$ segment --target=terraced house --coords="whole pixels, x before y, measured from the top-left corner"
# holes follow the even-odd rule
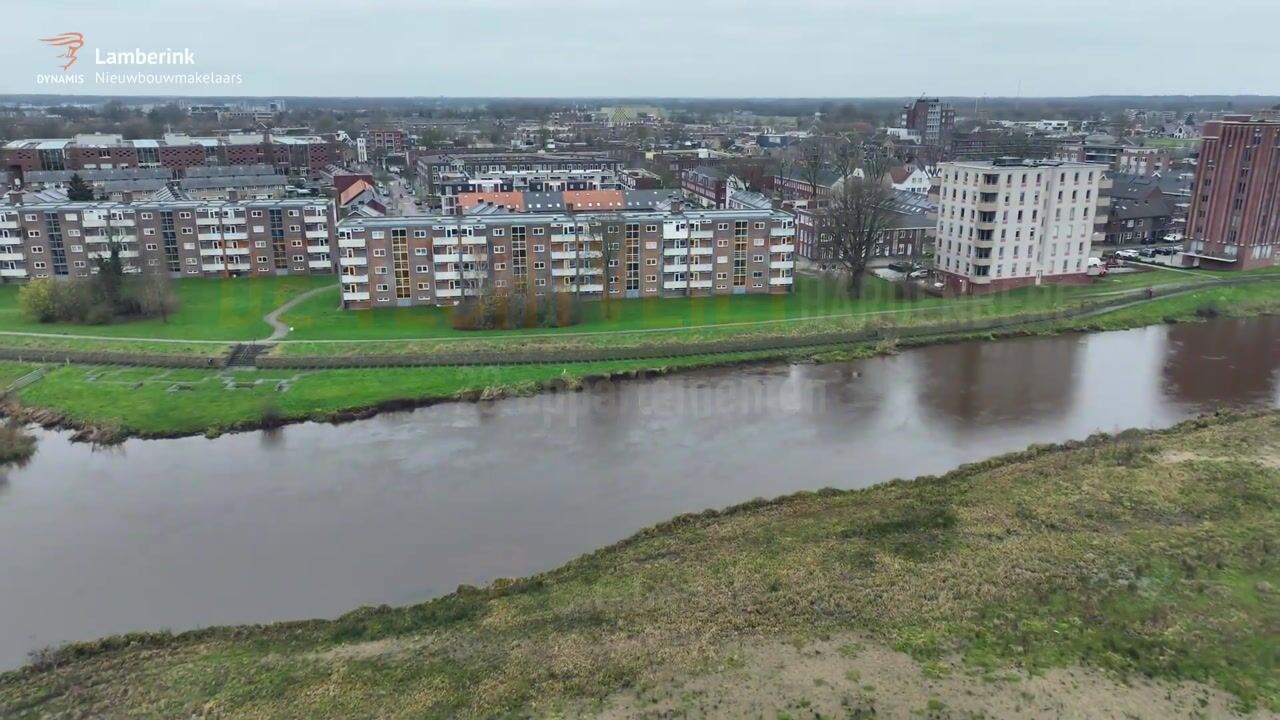
[[[109,202],[67,202],[22,204],[21,193],[13,192],[9,204],[0,204],[0,280],[7,282],[46,277],[85,277],[93,271],[94,260],[107,256],[112,241],[119,243],[127,272],[167,272],[175,276],[226,277],[320,273],[333,273],[332,247],[335,230],[332,206],[324,200],[186,201],[125,203]]]
[[[684,210],[678,202],[667,209],[618,209],[575,212],[570,203],[562,210],[469,215],[355,218],[342,221],[337,240],[345,308],[455,304],[466,296],[505,292],[568,292],[590,297],[632,298],[716,294],[779,293],[791,292],[795,227],[791,215],[771,210]]]

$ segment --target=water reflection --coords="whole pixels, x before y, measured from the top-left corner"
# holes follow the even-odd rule
[[[334,615],[364,604],[413,602],[469,584],[544,570],[677,514],[805,489],[864,486],[898,477],[932,474],[1036,442],[1053,442],[1126,427],[1166,425],[1212,406],[1279,401],[1280,319],[1148,328],[1129,332],[941,346],[847,364],[772,366],[696,372],[641,382],[595,384],[583,390],[476,404],[446,404],[339,426],[304,424],[261,433],[129,443],[108,450],[68,442],[68,434],[42,432],[34,461],[0,481],[0,667],[16,666],[30,647],[127,631]]]
[[[1212,407],[1223,397],[1239,398],[1249,401],[1262,401],[1275,396],[1280,365],[1280,317],[1258,318],[1250,323],[1224,322],[1172,326],[1168,332],[1168,347],[1163,368],[1163,376],[1166,392],[1177,400],[1201,407]]]

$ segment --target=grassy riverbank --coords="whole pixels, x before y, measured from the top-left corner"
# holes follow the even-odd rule
[[[530,394],[549,388],[573,387],[590,378],[665,372],[715,365],[783,359],[836,359],[863,357],[894,349],[893,343],[844,347],[754,352],[645,360],[506,366],[324,370],[217,371],[75,366],[53,367],[44,379],[18,392],[15,399],[32,421],[93,431],[86,436],[102,440],[131,436],[161,437],[223,432],[305,420],[329,421],[351,419],[381,411],[451,400]],[[911,344],[1078,330],[1117,329],[1171,321],[1191,321],[1216,316],[1241,316],[1280,312],[1280,282],[1207,289],[1196,293],[1165,298],[1097,316],[992,334],[944,336],[912,339]],[[0,363],[0,375],[8,364]]]
[[[115,638],[41,654],[39,666],[0,676],[0,717],[344,717],[643,716],[1000,718],[1056,715],[1111,717],[1218,717],[1235,709],[1280,711],[1280,553],[1280,414],[1269,412],[1192,421],[1169,431],[1125,433],[1052,448],[1042,447],[961,468],[942,477],[892,483],[857,492],[821,491],[681,517],[537,577],[470,589],[418,606],[358,610],[339,619]]]

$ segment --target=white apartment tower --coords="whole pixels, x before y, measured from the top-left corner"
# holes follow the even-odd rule
[[[1078,162],[1026,160],[1005,158],[992,161],[954,162],[941,164],[941,188],[935,252],[936,267],[952,290],[964,293],[978,293],[1051,282],[1087,282],[1088,262],[1100,205],[1108,200],[1099,196],[1106,185],[1104,165]]]

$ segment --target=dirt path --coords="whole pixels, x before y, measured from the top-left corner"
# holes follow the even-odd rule
[[[744,644],[729,667],[706,675],[666,680],[607,698],[601,706],[579,708],[571,717],[619,720],[626,718],[758,718],[762,720],[832,718],[863,718],[917,720],[1057,718],[1098,719],[1237,718],[1234,696],[1200,683],[1176,683],[1138,679],[1128,684],[1095,670],[1077,667],[1053,669],[1038,675],[1009,671],[980,675],[961,665],[941,661],[925,667],[907,655],[851,636],[799,647],[779,641]],[[1245,717],[1275,717],[1264,712]]]

